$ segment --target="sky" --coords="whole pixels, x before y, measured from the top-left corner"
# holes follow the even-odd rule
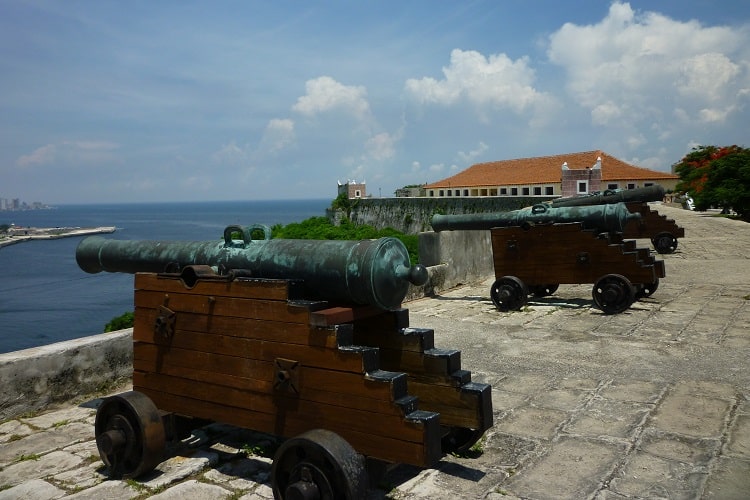
[[[368,195],[389,197],[401,186],[435,182],[480,162],[601,150],[635,165],[665,172],[698,145],[750,145],[750,2],[718,0],[546,0],[218,1],[0,0],[0,197],[52,204],[336,198],[338,182],[365,182]]]

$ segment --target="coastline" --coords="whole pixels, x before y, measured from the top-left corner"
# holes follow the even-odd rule
[[[32,240],[45,240],[88,235],[112,233],[116,231],[116,226],[103,226],[99,227],[93,227],[85,228],[77,227],[33,228],[35,227],[24,228],[24,235],[13,235],[0,237],[0,248],[7,246]]]

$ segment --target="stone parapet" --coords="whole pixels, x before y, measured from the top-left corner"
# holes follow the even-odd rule
[[[117,381],[132,376],[132,328],[115,332],[96,335],[18,351],[0,354],[0,378],[3,388],[0,394],[0,421],[47,407],[107,388]]]

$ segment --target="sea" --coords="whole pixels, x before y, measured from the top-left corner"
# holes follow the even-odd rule
[[[113,318],[134,310],[133,275],[120,273],[88,274],[79,268],[75,259],[76,247],[85,236],[47,240],[32,240],[0,248],[0,354],[102,333],[106,324]],[[330,198],[304,200],[274,200],[129,204],[62,205],[48,209],[21,211],[0,211],[0,223],[34,227],[117,227],[115,233],[102,235],[107,238],[130,240],[191,241],[208,241],[222,239],[224,228],[229,225],[286,224],[324,215],[331,202]]]

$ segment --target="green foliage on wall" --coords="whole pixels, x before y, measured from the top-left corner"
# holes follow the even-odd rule
[[[301,222],[284,225],[275,225],[272,229],[272,237],[276,239],[280,238],[289,239],[338,240],[352,240],[375,239],[385,237],[395,237],[403,242],[409,253],[411,264],[418,263],[418,236],[405,234],[392,228],[377,229],[372,226],[355,224],[344,218],[339,225],[335,225],[325,217],[312,217]]]
[[[120,330],[133,327],[134,323],[134,312],[127,312],[119,316],[114,318],[107,323],[104,328],[104,333],[106,333]]]

